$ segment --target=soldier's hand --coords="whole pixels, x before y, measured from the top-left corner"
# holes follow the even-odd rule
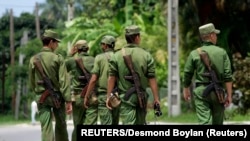
[[[67,114],[71,114],[72,112],[72,102],[66,102],[66,112]]]
[[[112,107],[110,105],[110,99],[108,97],[106,100],[106,107],[111,110],[112,110]]]
[[[227,107],[232,103],[232,97],[228,97],[227,95],[224,106]]]
[[[160,105],[160,101],[157,99],[158,100],[155,99],[153,104],[155,105],[156,104]]]
[[[73,46],[70,51],[70,55],[72,55],[72,56],[77,53],[77,48],[74,46]]]
[[[184,88],[183,92],[183,96],[186,101],[190,101],[191,97],[191,95],[189,87],[185,88]]]
[[[84,108],[86,108],[87,110],[88,106],[88,102],[89,104],[88,100],[89,100],[87,96],[85,96],[84,99],[84,105],[83,103]]]

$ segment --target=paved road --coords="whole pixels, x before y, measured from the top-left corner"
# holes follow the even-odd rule
[[[6,126],[8,125],[2,126],[0,126],[0,141],[41,141],[41,135],[40,128],[40,124],[33,125],[29,124],[19,124],[17,125],[12,125]],[[73,128],[73,127],[70,123],[68,126],[68,131],[69,135],[71,135]]]

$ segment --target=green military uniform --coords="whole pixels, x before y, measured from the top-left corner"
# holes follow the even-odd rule
[[[74,101],[72,101],[73,113],[73,118],[74,128],[72,134],[72,141],[76,141],[76,133],[77,125],[81,124],[92,125],[96,125],[97,123],[97,105],[92,105],[87,109],[84,108],[83,103],[83,97],[80,96],[82,89],[88,84],[87,80],[79,80],[79,76],[84,76],[84,74],[80,68],[78,66],[75,60],[77,58],[82,58],[83,64],[88,73],[92,70],[94,63],[94,57],[89,55],[87,52],[81,52],[69,58],[65,61],[67,69],[71,76],[71,87]],[[87,47],[88,48],[87,42],[84,40],[78,40],[76,44],[77,48],[80,49]]]
[[[102,125],[117,125],[119,122],[119,108],[113,108],[111,112],[106,106],[106,101],[107,97],[106,93],[107,93],[108,71],[109,67],[108,63],[110,59],[113,54],[113,48],[107,48],[104,53],[102,53],[96,56],[95,59],[94,67],[92,71],[92,74],[96,74],[98,77],[98,81],[96,85],[97,89],[98,101],[98,112],[100,119],[100,121]],[[115,38],[107,35],[108,36],[104,36],[101,42],[102,43],[106,44],[111,45],[112,41],[113,43],[115,42]]]
[[[184,73],[184,80],[183,78],[184,87],[189,87],[192,82],[192,78],[195,74],[195,79],[196,87],[193,92],[193,96],[195,104],[196,111],[198,118],[200,124],[221,124],[223,123],[224,113],[224,109],[225,109],[223,104],[219,103],[217,97],[213,91],[206,96],[207,97],[202,96],[204,90],[209,83],[209,78],[202,75],[206,70],[205,66],[200,58],[198,50],[193,50],[190,54],[185,64]],[[216,73],[218,78],[221,83],[221,86],[224,82],[228,82],[232,81],[232,77],[231,64],[228,56],[225,50],[217,46],[213,45],[213,43],[209,42],[204,42],[202,46],[200,49],[208,53],[209,58],[212,63],[212,68]]]
[[[36,83],[41,80],[42,80],[41,76],[35,67],[33,63],[35,59],[34,56],[30,58],[29,69],[29,78],[30,86],[36,95],[36,101],[38,104],[39,117],[41,125],[42,135],[42,141],[68,141],[68,137],[67,126],[65,123],[61,122],[61,118],[65,119],[66,116],[65,111],[65,102],[71,101],[70,94],[69,80],[66,67],[64,62],[64,58],[61,55],[53,53],[51,49],[47,47],[43,47],[40,53],[34,55],[39,58],[43,67],[44,72],[51,81],[54,87],[54,91],[60,96],[61,100],[60,109],[62,111],[60,114],[58,109],[54,108],[51,100],[48,96],[42,105],[39,101],[45,89],[43,85]],[[52,121],[53,117],[52,112],[53,112],[55,119],[55,140],[54,137],[53,126]],[[47,36],[56,34],[52,31],[45,31],[44,38],[48,33],[49,35]]]
[[[124,78],[124,76],[131,75],[124,61],[123,56],[122,50],[120,50],[116,52],[115,53],[111,58],[109,65],[110,66],[109,73],[110,76],[116,76],[118,79],[118,86],[120,97],[122,101],[120,109],[120,117],[122,121],[123,124],[130,125],[140,125],[145,124],[146,120],[146,110],[141,109],[139,106],[138,100],[136,92],[133,92],[130,97],[128,101],[124,100],[125,93],[132,87],[132,83]],[[127,44],[124,48],[126,56],[127,55],[131,55],[132,57],[133,65],[136,72],[139,76],[142,90],[146,93],[146,89],[148,86],[148,78],[152,78],[155,77],[155,71],[154,60],[150,53],[139,47],[138,45],[134,44]],[[146,94],[146,100],[148,96]]]

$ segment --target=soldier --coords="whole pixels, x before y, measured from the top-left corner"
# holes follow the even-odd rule
[[[226,107],[231,103],[232,99],[232,75],[231,64],[228,56],[225,50],[217,46],[216,47],[217,39],[217,35],[221,32],[216,29],[212,23],[210,23],[199,27],[199,30],[202,41],[202,47],[196,49],[191,52],[185,64],[184,73],[184,77],[183,81],[184,85],[183,95],[185,100],[190,100],[191,94],[190,90],[190,86],[192,81],[192,77],[195,75],[195,79],[196,87],[193,92],[193,96],[198,119],[199,123],[202,124],[219,125],[223,124],[225,106]],[[205,52],[208,54],[211,68],[215,71],[218,79],[218,83],[216,82],[219,86],[223,87],[225,84],[226,88],[227,96],[224,103],[220,103],[218,98],[214,90],[211,91],[203,95],[203,93],[207,86],[210,84],[211,80],[208,76],[204,76],[204,72],[208,70],[199,56],[201,52]]]
[[[95,59],[94,67],[92,71],[92,76],[86,93],[84,101],[84,105],[87,109],[88,107],[88,97],[90,96],[90,92],[92,91],[95,86],[97,86],[98,104],[98,114],[100,118],[100,121],[102,125],[117,125],[119,122],[119,109],[118,107],[111,110],[106,107],[106,101],[107,97],[106,93],[107,93],[108,73],[108,63],[110,59],[113,54],[115,45],[115,39],[113,36],[107,35],[102,38],[101,43],[101,47],[103,51],[103,53],[96,56]]]
[[[82,93],[83,89],[88,86],[87,85],[89,80],[87,80],[85,75],[78,64],[77,65],[76,59],[81,59],[83,63],[82,63],[86,72],[90,72],[92,70],[94,63],[94,57],[89,55],[87,52],[89,48],[89,47],[86,40],[78,40],[73,47],[77,50],[77,54],[73,55],[73,56],[66,59],[66,65],[67,69],[71,76],[72,96],[73,115],[73,119],[74,127],[72,134],[72,141],[76,141],[76,133],[77,125],[80,124],[89,124],[94,125],[92,124],[97,124],[97,105],[92,104],[88,110],[84,109],[83,102],[83,97],[85,94],[85,92]],[[81,76],[84,76],[85,78],[81,78]]]
[[[64,58],[59,54],[55,54],[54,52],[57,47],[60,41],[57,33],[51,30],[45,30],[42,39],[43,47],[39,53],[31,57],[29,65],[29,80],[31,88],[36,94],[36,100],[39,112],[39,117],[41,125],[42,137],[42,141],[68,141],[68,136],[67,127],[65,119],[66,116],[65,109],[67,114],[71,114],[72,108],[70,94],[70,90],[67,71],[64,61]],[[46,96],[48,89],[44,86],[46,86],[44,80],[42,84],[38,83],[43,79],[41,75],[34,64],[36,60],[40,61],[45,74],[51,81],[53,88],[52,88],[61,100],[60,104],[60,108],[56,108],[54,104],[51,99],[50,92],[48,97]],[[54,135],[52,120],[53,114],[55,118],[55,138]],[[65,101],[66,103],[66,110],[65,107]]]
[[[129,125],[141,125],[146,124],[146,107],[142,108],[139,105],[138,93],[134,90],[134,84],[131,80],[125,79],[125,76],[131,75],[129,69],[126,65],[123,56],[127,55],[131,55],[132,59],[131,63],[134,67],[134,70],[139,77],[139,84],[142,86],[139,88],[144,95],[145,99],[144,105],[147,105],[147,100],[148,96],[146,94],[146,89],[149,83],[152,90],[154,99],[154,104],[160,104],[158,93],[158,88],[155,76],[155,63],[153,58],[150,53],[139,47],[140,42],[141,38],[140,34],[140,30],[138,26],[133,25],[126,27],[125,32],[125,36],[127,43],[122,49],[114,53],[110,60],[109,65],[109,69],[108,88],[107,93],[108,97],[106,101],[106,106],[111,109],[110,102],[111,93],[114,88],[116,80],[118,85],[119,95],[121,99],[120,112],[120,117],[122,121],[122,124]]]

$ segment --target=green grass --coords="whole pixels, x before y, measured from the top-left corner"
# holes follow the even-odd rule
[[[246,121],[250,121],[250,113],[244,114],[246,115],[237,114],[237,111],[235,110],[230,110],[232,111],[226,110],[225,113],[226,121],[233,121],[237,122]]]
[[[25,123],[30,123],[30,120],[29,119],[25,119],[21,118],[17,120],[15,119],[13,115],[5,115],[1,114],[0,117],[0,125],[11,125]]]
[[[147,117],[147,121],[151,122],[155,121],[164,122],[185,123],[197,123],[197,119],[195,114],[196,113],[192,112],[181,114],[177,116],[169,116],[167,110],[162,109],[162,115],[158,117],[156,115],[155,117],[154,111],[153,109],[149,109],[148,112]]]

